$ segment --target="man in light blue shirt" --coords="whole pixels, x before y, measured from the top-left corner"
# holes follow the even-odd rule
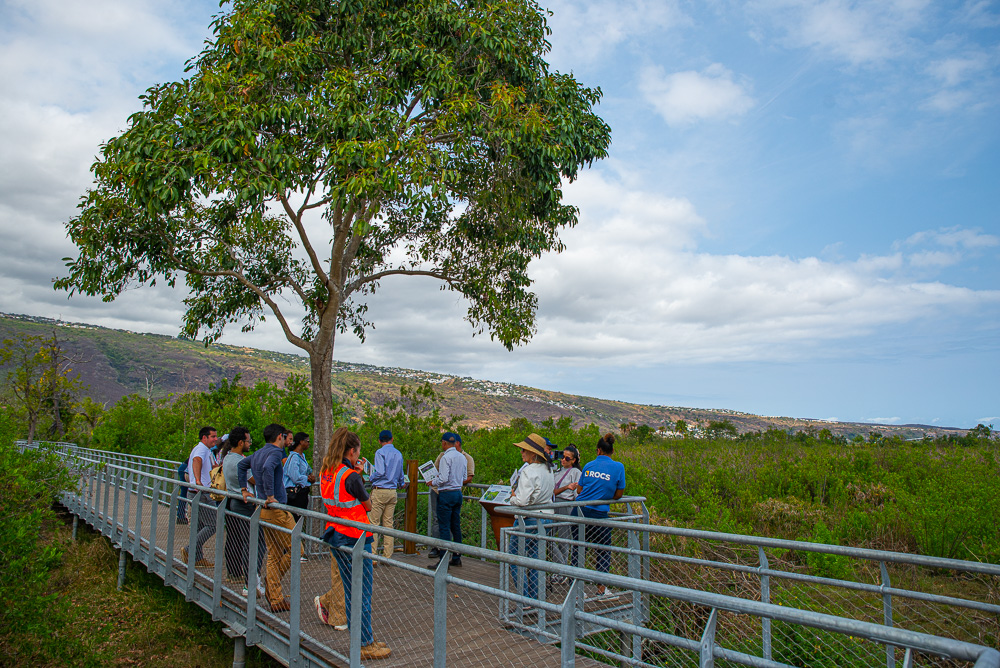
[[[440,461],[437,477],[430,484],[438,491],[437,514],[441,540],[462,543],[462,537],[460,512],[463,499],[462,492],[468,473],[468,467],[466,457],[456,449],[461,439],[456,433],[446,432],[442,437],[443,456]],[[451,566],[462,566],[460,554],[454,554],[449,562]]]
[[[372,491],[370,496],[372,507],[368,514],[370,524],[391,528],[394,526],[394,512],[397,501],[397,490],[406,486],[403,471],[403,459],[401,454],[394,446],[391,430],[382,430],[379,435],[380,448],[375,453],[371,479]],[[383,557],[392,558],[394,542],[392,536],[384,536]],[[379,534],[375,532],[372,553],[378,553]]]

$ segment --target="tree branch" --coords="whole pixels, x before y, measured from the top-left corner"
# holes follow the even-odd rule
[[[286,213],[292,221],[297,231],[312,264],[314,270],[322,283],[329,289],[329,277],[324,270],[320,261],[305,231],[301,218],[292,208],[285,193],[280,193],[279,198]]]
[[[257,295],[267,305],[278,320],[286,336],[287,340],[308,353],[312,352],[311,344],[293,333],[285,318],[277,304],[265,291],[248,279],[240,272],[232,270],[220,270],[214,271],[204,270],[194,266],[185,265],[172,251],[167,251],[170,257],[182,271],[197,275],[211,277],[230,277],[234,278]]]
[[[381,279],[386,277],[395,275],[418,276],[426,276],[443,280],[453,287],[459,287],[454,277],[440,271],[430,270],[402,269],[396,269],[386,270],[364,277],[360,277],[351,283],[345,290],[345,296],[359,289],[364,285]]]

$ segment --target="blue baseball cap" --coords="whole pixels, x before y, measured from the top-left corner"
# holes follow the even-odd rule
[[[442,436],[442,440],[448,442],[453,443],[457,443],[461,444],[462,440],[460,436],[456,433],[452,432],[445,432]]]
[[[392,432],[389,430],[382,430],[379,434],[378,438],[379,438],[380,443],[386,443],[392,440],[393,438]]]

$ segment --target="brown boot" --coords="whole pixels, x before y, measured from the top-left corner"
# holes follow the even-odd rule
[[[360,653],[361,660],[376,660],[386,658],[391,655],[391,649],[381,643],[374,642],[361,648]]]

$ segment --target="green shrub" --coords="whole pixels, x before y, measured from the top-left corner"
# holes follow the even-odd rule
[[[5,601],[3,634],[15,634],[28,631],[45,622],[39,611],[48,609],[57,598],[58,593],[46,593],[49,571],[58,564],[62,551],[62,545],[42,541],[42,534],[55,518],[51,508],[55,495],[72,485],[71,477],[58,456],[47,450],[30,450],[22,453],[14,446],[10,433],[0,433],[0,516],[4,517],[0,525],[0,600]],[[9,430],[5,423],[0,429]]]

